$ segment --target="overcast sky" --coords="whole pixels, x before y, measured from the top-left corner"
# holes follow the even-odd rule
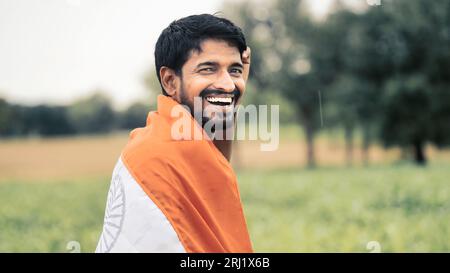
[[[0,0],[0,96],[12,102],[29,104],[46,103],[64,104],[82,96],[97,88],[105,89],[114,100],[116,106],[122,107],[137,99],[145,99],[145,88],[142,83],[144,75],[153,65],[154,44],[161,31],[173,20],[187,15],[203,13],[213,13],[219,11],[222,0],[189,1],[113,0]]]
[[[89,94],[96,89],[102,89],[112,98],[116,107],[122,108],[135,101],[152,99],[142,82],[144,77],[154,66],[153,55],[155,42],[162,30],[174,20],[188,15],[204,13],[213,13],[221,11],[222,0],[164,0],[160,1],[148,0],[0,0],[0,97],[14,103],[31,104],[47,103],[56,104],[67,104],[78,98]],[[310,8],[313,15],[319,19],[324,18],[335,0],[308,0],[303,2]],[[344,0],[346,2],[360,5],[369,0]],[[261,0],[252,0],[257,10]],[[227,0],[231,3],[251,0]]]

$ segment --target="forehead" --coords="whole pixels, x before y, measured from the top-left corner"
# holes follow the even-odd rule
[[[188,59],[185,64],[185,66],[195,66],[203,62],[216,62],[225,65],[235,63],[241,63],[241,56],[239,51],[237,47],[230,45],[227,41],[211,39],[208,39],[203,41],[200,45],[202,51],[192,51]]]

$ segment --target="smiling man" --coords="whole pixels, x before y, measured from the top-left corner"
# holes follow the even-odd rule
[[[104,225],[96,252],[253,252],[240,199],[236,176],[230,164],[232,139],[215,137],[220,133],[232,131],[234,127],[235,109],[243,95],[249,72],[250,54],[242,31],[229,20],[212,15],[203,14],[186,17],[173,22],[161,34],[155,47],[155,62],[157,75],[162,87],[162,94],[158,96],[157,111],[148,114],[146,127],[132,130],[129,140],[114,169],[105,212]]]

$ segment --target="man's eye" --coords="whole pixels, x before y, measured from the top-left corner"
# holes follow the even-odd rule
[[[213,72],[214,71],[213,68],[204,68],[199,70],[202,72]]]
[[[240,69],[236,69],[238,68],[234,69],[230,69],[232,70],[229,72],[237,74],[242,74],[242,70]]]

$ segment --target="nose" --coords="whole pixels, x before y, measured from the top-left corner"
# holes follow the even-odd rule
[[[219,75],[218,76],[212,87],[213,88],[219,90],[221,90],[227,92],[231,92],[235,90],[236,88],[235,84],[232,78],[229,73],[225,71],[226,72],[223,72]]]

